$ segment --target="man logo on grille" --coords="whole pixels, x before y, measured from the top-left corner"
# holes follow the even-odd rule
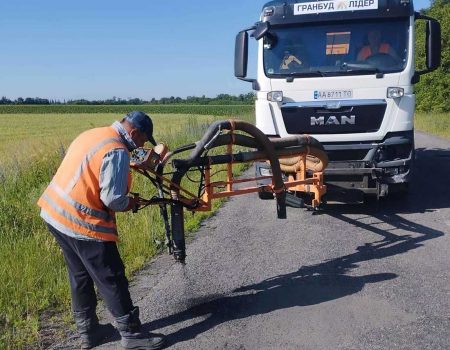
[[[326,117],[324,116],[314,117],[314,116],[310,118],[311,126],[315,126],[320,125],[318,126],[335,125],[344,125],[346,124],[355,125],[355,115],[353,115],[347,116],[343,115],[338,117],[334,116],[330,116]]]

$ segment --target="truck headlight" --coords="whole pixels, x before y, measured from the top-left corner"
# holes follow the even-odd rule
[[[272,91],[267,94],[267,98],[269,101],[276,102],[282,102],[283,100],[283,92],[281,91]]]
[[[388,87],[387,90],[387,98],[399,98],[404,96],[404,89],[399,87]]]

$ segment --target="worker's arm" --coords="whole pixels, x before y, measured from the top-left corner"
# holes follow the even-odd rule
[[[100,199],[108,208],[115,212],[126,211],[133,209],[135,202],[134,198],[127,196],[128,189],[127,188],[128,184],[129,162],[130,161],[128,152],[123,149],[116,149],[109,152],[104,156],[100,172],[99,182],[100,188]]]

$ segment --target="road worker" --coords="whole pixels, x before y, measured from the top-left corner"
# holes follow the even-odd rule
[[[94,289],[95,285],[109,310],[114,317],[121,336],[121,343],[124,349],[159,349],[164,345],[165,337],[158,334],[144,333],[141,329],[138,307],[134,306],[131,299],[124,266],[116,245],[118,235],[115,216],[115,212],[123,212],[131,210],[139,204],[137,200],[127,194],[130,189],[131,179],[129,168],[130,152],[148,141],[155,145],[152,122],[149,116],[140,111],[134,111],[125,115],[121,121],[114,122],[111,126],[92,129],[82,133],[72,142],[58,170],[47,188],[39,199],[38,204],[41,208],[41,216],[61,247],[67,266],[71,290],[73,314],[81,340],[81,349],[89,349],[101,343],[112,329],[112,325],[100,325],[96,313],[97,297]]]
[[[369,30],[367,37],[368,41],[368,45],[364,46],[359,52],[357,58],[358,61],[363,61],[371,57],[378,54],[386,54],[390,55],[394,59],[398,60],[399,58],[397,54],[391,46],[391,45],[387,43],[382,41],[382,38],[380,30]]]

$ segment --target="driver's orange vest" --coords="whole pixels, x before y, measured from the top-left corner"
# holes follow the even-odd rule
[[[89,130],[82,133],[74,140],[68,149],[65,157],[51,182],[38,201],[38,205],[53,219],[57,222],[59,226],[67,229],[68,231],[106,241],[117,241],[118,238],[115,213],[105,206],[100,199],[99,177],[103,159],[106,153],[114,149],[124,149],[128,151],[118,132],[111,127],[104,127]],[[131,176],[129,176],[128,190],[131,183]]]
[[[361,54],[361,59],[364,60],[373,55],[372,51],[370,47],[371,46],[364,46],[361,50],[360,56]],[[383,53],[388,54],[390,49],[390,45],[387,43],[381,43],[379,47],[378,53]]]

